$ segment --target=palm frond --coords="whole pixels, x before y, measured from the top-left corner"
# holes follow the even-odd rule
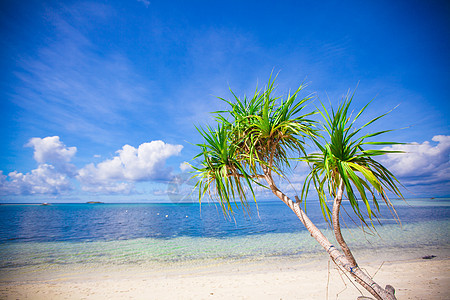
[[[258,180],[267,172],[273,172],[281,176],[285,175],[284,170],[289,168],[292,155],[296,156],[305,155],[306,139],[317,135],[317,131],[314,127],[315,122],[309,118],[316,112],[303,113],[308,102],[312,99],[311,95],[299,99],[300,92],[305,88],[302,84],[294,93],[283,98],[274,96],[276,75],[273,81],[271,76],[264,90],[256,90],[252,97],[238,97],[231,89],[232,100],[220,99],[229,106],[225,116],[223,111],[215,113],[218,124],[217,130],[207,127],[205,129],[197,128],[204,139],[204,144],[198,144],[202,152],[195,157],[203,159],[202,166],[196,169],[198,182],[196,186],[199,190],[199,198],[207,194],[221,202],[223,210],[232,211],[230,203],[239,198],[244,205],[247,201],[245,193],[251,193],[255,199],[253,186],[261,185]]]
[[[321,123],[323,131],[326,133],[326,137],[317,135],[313,143],[318,147],[319,151],[300,158],[311,166],[311,171],[303,187],[302,194],[302,200],[307,198],[310,185],[312,182],[318,194],[325,220],[331,221],[326,199],[326,194],[335,197],[340,180],[344,181],[345,193],[354,212],[363,224],[368,225],[358,202],[358,197],[363,203],[371,225],[373,219],[378,217],[380,207],[375,193],[379,194],[388,207],[392,207],[387,194],[388,191],[401,198],[403,197],[398,187],[399,183],[395,176],[380,163],[374,160],[374,157],[391,153],[398,153],[402,151],[392,151],[380,149],[363,149],[371,145],[393,145],[402,143],[388,142],[375,142],[366,140],[378,136],[393,130],[384,130],[369,134],[361,135],[361,130],[385,116],[386,114],[373,118],[361,127],[355,127],[357,119],[361,116],[368,106],[368,103],[359,111],[353,119],[351,117],[350,108],[354,94],[348,95],[335,110],[332,106],[329,111],[323,103],[319,113],[323,119]]]

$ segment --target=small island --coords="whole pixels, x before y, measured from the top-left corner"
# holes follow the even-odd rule
[[[105,202],[95,201],[89,201],[85,203],[89,204],[102,204]]]

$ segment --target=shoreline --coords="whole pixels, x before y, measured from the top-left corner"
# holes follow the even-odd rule
[[[2,278],[0,285],[0,299],[180,299],[328,299],[343,299],[355,299],[361,295],[348,279],[341,275],[325,254],[306,260],[299,260],[291,257],[254,260],[233,260],[205,261],[183,265],[177,264],[156,269],[145,266],[131,267],[127,265],[111,267],[99,266],[94,269],[67,269],[59,273],[47,274],[48,278],[41,278],[39,272],[32,274],[35,280],[24,280],[16,277],[11,283]],[[414,257],[399,260],[381,261],[376,254],[373,260],[365,255],[360,260],[361,266],[371,274],[380,285],[390,284],[396,288],[397,299],[447,299],[450,294],[450,256],[439,256],[432,259],[423,259],[417,256],[424,253],[415,252]]]
[[[3,241],[0,245],[0,299],[236,299],[355,299],[361,295],[348,279],[337,271],[327,255],[306,230],[285,233],[283,229],[299,225],[297,219],[285,219],[283,208],[260,206],[261,220],[252,222],[244,218],[238,225],[221,221],[214,209],[204,210],[201,219],[192,216],[196,210],[166,208],[165,206],[148,207],[144,210],[129,205],[125,207],[95,206],[106,210],[104,213],[85,204],[85,208],[43,209],[5,209]],[[445,207],[403,208],[406,222],[401,227],[389,219],[384,220],[384,226],[377,226],[375,232],[368,232],[350,227],[345,229],[345,236],[360,266],[382,286],[389,284],[396,288],[398,299],[449,299],[450,273],[449,210]],[[324,232],[333,242],[333,233],[326,228]],[[434,259],[421,259],[428,256]],[[26,219],[28,223],[19,222]]]

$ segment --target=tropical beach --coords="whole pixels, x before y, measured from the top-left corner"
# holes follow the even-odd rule
[[[251,217],[243,213],[237,213],[234,220],[226,220],[216,205],[203,205],[201,212],[198,204],[94,204],[52,204],[48,206],[24,205],[0,205],[1,228],[10,228],[1,232],[0,259],[1,274],[0,289],[2,299],[245,299],[355,299],[362,294],[353,285],[353,281],[344,275],[318,246],[308,232],[301,227],[295,217],[285,219],[286,208],[277,202],[259,204],[259,216],[254,212]],[[450,199],[410,199],[408,204],[398,200],[397,210],[403,221],[402,227],[393,220],[377,228],[378,235],[365,234],[353,224],[345,233],[361,264],[379,283],[394,285],[398,299],[446,299],[449,292],[450,245],[449,228]],[[314,218],[328,237],[332,235],[319,212]],[[30,231],[13,223],[28,219]]]
[[[450,123],[448,119],[450,86],[450,4],[445,1],[257,1],[39,0],[23,1],[3,0],[0,5],[0,85],[0,299],[356,299],[361,300],[450,299]]]
[[[155,272],[125,268],[111,272],[110,270],[86,272],[73,271],[44,280],[40,279],[29,282],[18,281],[7,285],[1,283],[1,299],[174,299],[355,299],[361,295],[346,278],[342,279],[332,264],[329,272],[327,259],[319,259],[306,263],[286,259],[260,262],[233,262],[213,263],[173,269],[169,268]],[[450,279],[450,263],[448,258],[444,259],[423,260],[419,259],[383,262],[376,260],[365,264],[369,272],[376,275],[378,282],[388,282],[397,287],[396,294],[399,299],[448,299]]]

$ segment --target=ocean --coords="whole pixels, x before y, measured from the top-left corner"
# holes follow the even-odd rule
[[[35,279],[38,273],[41,280],[47,274],[77,269],[92,270],[105,267],[135,267],[160,269],[169,265],[198,264],[207,261],[221,262],[241,260],[258,261],[276,258],[309,259],[326,254],[309,234],[291,210],[281,202],[258,202],[258,209],[252,204],[250,214],[237,210],[236,214],[230,218],[225,217],[218,205],[193,203],[185,204],[53,204],[45,206],[28,204],[0,204],[0,280],[7,281]],[[344,218],[344,235],[350,246],[359,256],[368,258],[372,255],[382,256],[386,259],[410,259],[422,255],[448,256],[450,252],[450,198],[393,201],[402,224],[399,224],[386,208],[381,211],[380,224],[375,223],[375,230],[363,230],[348,217]],[[307,207],[307,214],[332,240],[332,233],[317,204],[310,202]],[[351,210],[348,206],[343,206],[347,212]]]

